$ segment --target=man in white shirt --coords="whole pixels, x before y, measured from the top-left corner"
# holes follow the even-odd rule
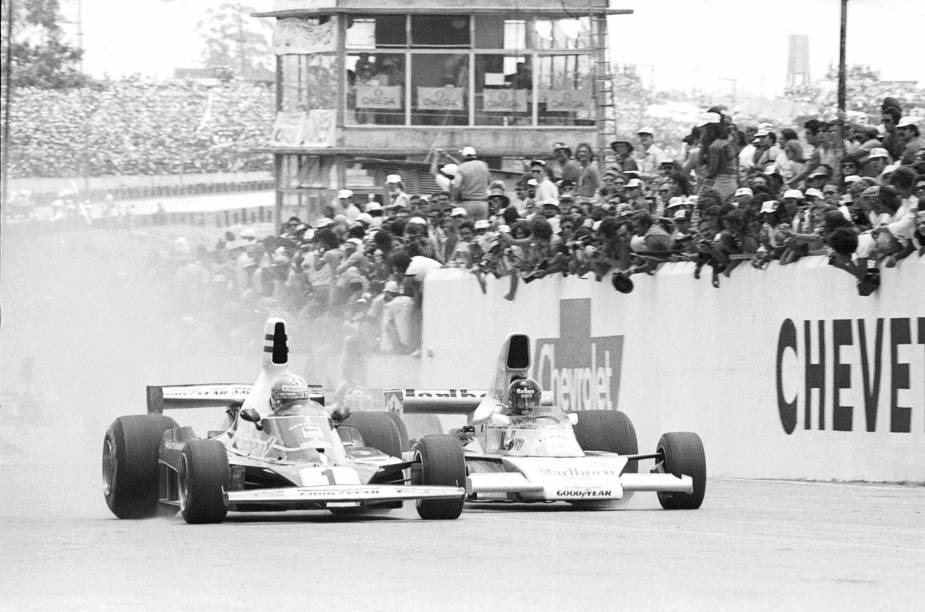
[[[641,178],[646,179],[652,179],[658,176],[658,172],[661,162],[665,157],[664,152],[658,147],[654,145],[654,130],[649,127],[643,127],[637,132],[640,142],[640,149],[636,154],[637,163]]]

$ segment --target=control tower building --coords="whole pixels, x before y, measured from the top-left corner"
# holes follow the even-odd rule
[[[498,177],[519,174],[522,159],[534,156],[549,157],[554,142],[589,143],[602,160],[615,133],[613,82],[608,54],[607,16],[632,12],[609,8],[607,0],[470,0],[463,2],[444,0],[276,0],[273,10],[256,16],[275,19],[273,45],[276,56],[276,118],[268,148],[275,157],[277,216],[295,214],[312,220],[339,189],[347,188],[359,193],[380,193],[386,174],[400,174],[411,193],[437,190],[427,168],[436,148],[458,157],[459,148],[473,146]]]

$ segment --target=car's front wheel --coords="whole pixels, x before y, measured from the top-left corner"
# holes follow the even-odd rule
[[[411,469],[411,483],[417,485],[449,486],[466,488],[466,470],[463,449],[458,439],[448,435],[430,435],[422,437],[414,447],[414,457]],[[442,520],[458,518],[462,511],[464,503],[464,497],[457,499],[421,499],[416,502],[416,508],[420,518]]]
[[[230,471],[225,447],[219,442],[214,440],[192,440],[185,445],[179,460],[178,481],[180,512],[187,523],[221,523],[227,513],[224,492],[230,485]]]
[[[132,519],[149,518],[157,515],[159,508],[159,486],[158,459],[159,447],[165,431],[179,427],[173,418],[158,415],[130,415],[116,418],[106,432],[102,452],[102,473],[104,497],[109,508],[119,519]]]
[[[656,493],[660,503],[664,509],[696,509],[700,507],[704,499],[706,479],[706,468],[705,455],[701,439],[696,433],[688,432],[670,432],[662,435],[658,443],[657,450],[664,458],[656,467],[659,472],[670,473],[677,477],[684,475],[690,476],[693,481],[693,489],[692,493],[660,492]]]

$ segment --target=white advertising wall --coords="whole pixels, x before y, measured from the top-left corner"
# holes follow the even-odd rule
[[[742,264],[713,288],[708,267],[696,281],[693,263],[664,264],[655,275],[635,275],[635,291],[626,295],[616,292],[609,283],[556,276],[520,286],[513,302],[504,299],[509,280],[489,278],[485,295],[470,272],[438,269],[425,280],[424,330],[419,385],[426,387],[481,389],[488,385],[502,340],[511,332],[530,334],[533,348],[533,373],[566,409],[617,408],[628,413],[636,427],[641,450],[653,449],[661,432],[690,429],[703,437],[711,475],[759,478],[925,482],[925,260],[913,255],[893,269],[883,269],[881,288],[868,298],[857,295],[854,278],[827,265],[825,257],[810,257],[785,267],[774,264],[763,272]]]

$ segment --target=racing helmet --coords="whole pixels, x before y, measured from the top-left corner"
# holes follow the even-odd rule
[[[273,412],[278,412],[287,408],[295,404],[302,403],[310,398],[310,392],[309,387],[305,380],[301,377],[293,374],[286,374],[275,381],[271,387],[270,396],[270,407]]]
[[[535,380],[528,378],[524,378],[512,382],[509,387],[508,394],[512,413],[522,416],[530,415],[540,404],[542,390],[540,386]]]

